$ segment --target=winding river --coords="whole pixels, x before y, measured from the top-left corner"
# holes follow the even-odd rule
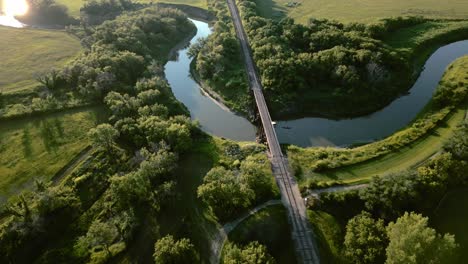
[[[177,99],[186,105],[190,112],[193,119],[198,120],[203,130],[211,134],[239,141],[255,141],[256,129],[248,120],[233,113],[209,97],[204,94],[200,87],[190,76],[190,66],[191,60],[187,54],[189,47],[187,46],[178,52],[176,61],[169,61],[165,66],[165,71],[166,77]],[[207,23],[199,21],[192,20],[197,28],[197,35],[191,40],[190,44],[194,43],[200,38],[208,36],[211,32]]]
[[[340,120],[332,120],[324,118],[305,118],[294,120],[277,122],[276,130],[281,143],[287,143],[305,147],[310,146],[346,146],[355,143],[369,142],[383,138],[390,135],[410,123],[429,101],[445,70],[451,62],[460,57],[468,54],[468,41],[461,41],[441,47],[433,53],[426,63],[424,69],[414,85],[410,90],[408,95],[400,97],[383,109],[367,116],[356,118]],[[169,62],[166,66],[165,73],[176,97],[189,108],[193,118],[199,120],[201,127],[210,134],[235,140],[255,140],[255,127],[245,119],[234,114],[204,94],[198,85],[190,76],[190,60],[187,55],[188,47],[179,51],[178,60]],[[193,20],[198,30],[196,36],[192,39],[191,43],[209,35],[211,31],[207,23]]]

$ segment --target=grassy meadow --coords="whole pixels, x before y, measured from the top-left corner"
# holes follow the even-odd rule
[[[11,195],[16,193],[36,180],[48,181],[90,143],[87,138],[87,133],[90,128],[95,127],[97,123],[103,119],[102,108],[88,108],[86,109],[79,109],[37,117],[17,119],[8,121],[2,121],[0,128],[0,177],[0,202]]]
[[[367,22],[386,17],[411,15],[412,16],[421,16],[433,18],[455,18],[462,19],[468,17],[468,1],[452,0],[441,1],[437,0],[351,0],[344,1],[342,0],[310,0],[306,1],[302,0],[257,0],[257,5],[261,15],[267,17],[281,17],[288,16],[295,19],[299,23],[307,23],[310,18],[324,18],[338,20],[344,22]]]
[[[19,29],[0,26],[0,45],[1,49],[0,58],[0,92],[14,92],[32,87],[37,84],[34,76],[45,72],[55,67],[59,67],[68,61],[79,53],[81,49],[79,40],[65,32],[33,29]]]

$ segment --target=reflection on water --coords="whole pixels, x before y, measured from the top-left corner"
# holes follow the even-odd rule
[[[430,100],[448,65],[458,58],[468,54],[468,41],[461,41],[439,48],[427,61],[424,69],[414,85],[411,89],[409,95],[399,98],[383,109],[368,116],[350,119],[336,121],[323,118],[305,118],[296,120],[277,122],[276,130],[281,143],[287,143],[302,146],[346,146],[355,143],[360,143],[374,141],[388,136],[409,124]]]
[[[190,111],[192,118],[198,120],[203,130],[208,133],[218,136],[241,141],[255,141],[256,128],[248,121],[244,118],[238,116],[233,113],[222,108],[214,101],[202,93],[199,86],[190,76],[190,65],[191,61],[187,54],[188,48],[179,51],[176,61],[170,61],[165,66],[165,71],[166,77],[171,87],[176,98],[184,104]],[[206,37],[212,33],[207,23],[192,20],[197,28],[197,35],[192,39],[191,43],[196,42],[199,38]]]
[[[6,15],[2,14],[0,14],[0,25],[3,26],[13,27],[17,28],[21,28],[25,27],[25,25],[19,21],[13,16]]]

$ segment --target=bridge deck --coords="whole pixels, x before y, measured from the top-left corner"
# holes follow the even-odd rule
[[[270,159],[273,173],[280,189],[283,203],[287,209],[289,221],[292,227],[292,237],[295,244],[297,254],[301,263],[321,263],[318,255],[318,251],[313,239],[314,236],[310,228],[308,223],[305,205],[296,182],[290,173],[288,161],[283,155],[281,149],[264,96],[263,97],[262,86],[257,74],[255,66],[250,50],[249,45],[235,1],[236,0],[227,0],[228,6],[232,16],[237,36],[240,42],[243,53],[248,75],[250,87],[253,92],[260,116],[267,140],[270,152]]]

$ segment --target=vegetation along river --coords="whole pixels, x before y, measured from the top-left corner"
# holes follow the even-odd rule
[[[179,51],[176,61],[169,61],[165,66],[165,73],[169,83],[172,88],[173,92],[178,100],[185,104],[190,111],[192,118],[198,120],[203,130],[214,135],[240,141],[255,141],[256,127],[246,119],[235,114],[220,105],[215,101],[205,95],[198,84],[190,77],[190,66],[191,60],[188,56],[188,46]],[[190,43],[191,44],[195,42],[200,38],[206,37],[212,33],[207,23],[199,21],[192,20],[197,28],[197,33]]]
[[[390,135],[410,123],[430,100],[447,66],[456,59],[468,53],[468,41],[460,41],[440,48],[427,60],[425,67],[418,79],[407,95],[399,98],[383,109],[367,116],[357,118],[341,120],[332,120],[324,118],[304,118],[295,120],[278,122],[276,129],[281,143],[287,143],[302,146],[346,146],[355,143],[367,142],[383,138]],[[206,132],[222,137],[238,140],[254,140],[255,128],[245,119],[240,117],[221,107],[213,100],[204,95],[197,84],[190,77],[190,60],[187,55],[188,47],[179,52],[178,60],[169,62],[166,66],[166,75],[177,98],[189,108],[193,118],[199,120],[202,127]],[[198,31],[192,42],[199,38],[208,36],[211,32],[207,23],[197,21],[193,21],[197,27]]]

